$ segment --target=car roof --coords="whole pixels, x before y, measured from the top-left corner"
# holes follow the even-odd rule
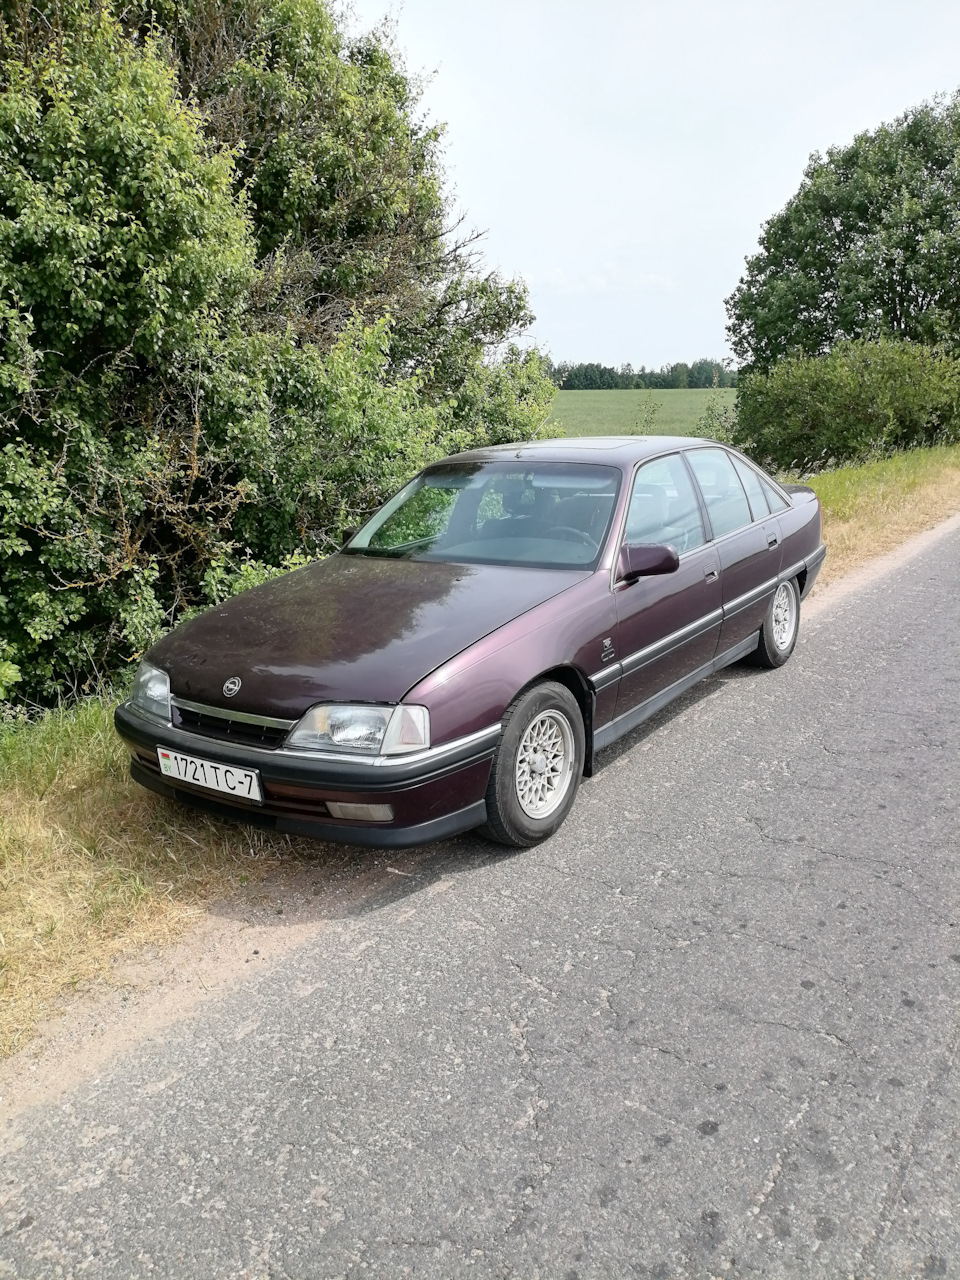
[[[439,462],[460,461],[502,461],[512,458],[533,461],[585,462],[621,465],[629,465],[638,460],[682,447],[717,443],[700,437],[653,435],[646,436],[632,435],[628,436],[601,436],[563,437],[486,447],[456,454]]]

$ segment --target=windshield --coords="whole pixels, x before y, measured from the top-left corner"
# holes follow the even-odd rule
[[[417,477],[382,508],[349,542],[346,553],[458,562],[532,566],[548,568],[590,568],[596,565],[609,527],[620,482],[619,469],[591,464],[543,463],[532,466],[515,462],[440,464]]]

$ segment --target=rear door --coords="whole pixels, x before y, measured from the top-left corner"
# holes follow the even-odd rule
[[[721,592],[723,620],[718,647],[720,654],[742,642],[759,629],[771,597],[777,585],[782,553],[779,521],[770,512],[759,477],[745,462],[717,446],[689,449],[685,455],[695,476],[706,507],[721,567]]]
[[[614,588],[618,619],[618,655],[623,671],[615,713],[620,716],[714,658],[720,627],[720,560],[715,548],[708,544],[697,493],[679,452],[642,464],[635,474],[623,539],[624,544],[674,544],[681,562],[677,573],[642,578],[632,584],[616,583]]]

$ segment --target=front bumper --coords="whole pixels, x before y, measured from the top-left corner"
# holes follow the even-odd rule
[[[144,716],[128,703],[115,709],[115,727],[131,752],[131,775],[138,783],[158,793],[204,811],[270,829],[339,842],[391,848],[408,847],[443,838],[482,824],[487,819],[484,797],[500,726],[406,757],[348,759],[312,753],[256,748],[188,732]],[[259,770],[265,802],[258,805],[171,779],[159,771],[157,746],[229,765]],[[395,814],[391,822],[336,821],[326,810],[326,801],[390,804]]]

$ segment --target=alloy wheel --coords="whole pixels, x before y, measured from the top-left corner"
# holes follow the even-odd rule
[[[797,623],[797,614],[795,594],[787,583],[781,583],[774,598],[772,613],[772,638],[778,650],[783,651],[789,647],[793,639]]]
[[[545,819],[561,805],[571,784],[575,757],[575,745],[572,727],[564,714],[555,708],[540,713],[528,726],[521,737],[516,757],[515,780],[517,799],[522,810],[530,818]]]

